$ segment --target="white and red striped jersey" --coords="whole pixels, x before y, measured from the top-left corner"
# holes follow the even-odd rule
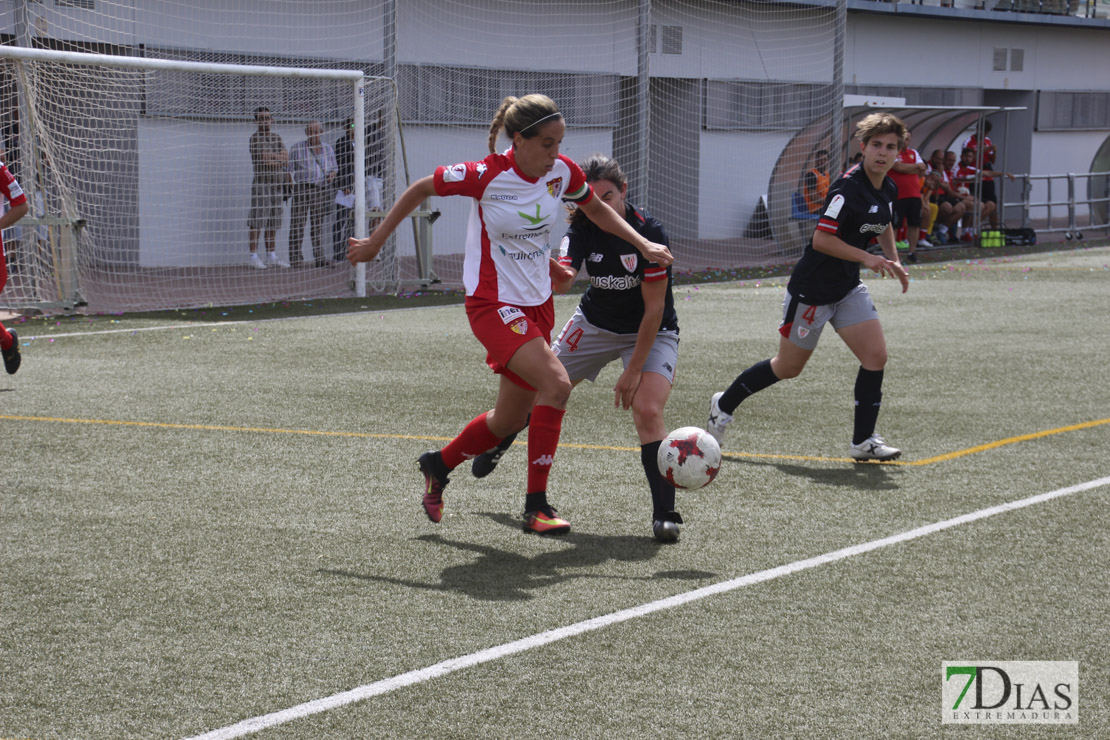
[[[490,155],[480,162],[465,162],[437,168],[433,177],[437,195],[463,195],[474,199],[467,226],[463,272],[466,295],[518,306],[534,306],[546,303],[552,292],[548,260],[552,248],[549,239],[553,225],[564,216],[562,201],[585,203],[592,199],[592,191],[578,165],[567,157],[560,155],[552,171],[537,179],[526,176],[515,164],[514,154],[511,149],[503,153]]]

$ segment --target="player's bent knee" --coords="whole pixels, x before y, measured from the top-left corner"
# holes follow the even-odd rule
[[[662,428],[663,424],[663,407],[653,400],[649,402],[640,402],[638,394],[633,402],[632,409],[634,422],[638,429],[647,428]]]
[[[884,369],[888,359],[887,352],[881,352],[869,354],[861,359],[861,366],[868,370],[876,371]]]
[[[795,365],[783,362],[773,364],[772,369],[775,376],[780,380],[786,380],[798,377],[804,369],[804,365]]]
[[[540,392],[536,403],[554,406],[558,408],[564,408],[569,400],[573,386],[569,379],[563,373],[562,377],[548,377],[543,384],[536,389]]]

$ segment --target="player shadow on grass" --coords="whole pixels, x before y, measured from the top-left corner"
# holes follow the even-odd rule
[[[845,487],[876,491],[898,490],[901,486],[893,476],[896,470],[895,466],[870,463],[851,463],[845,466],[831,467],[811,467],[806,465],[729,457],[722,461],[732,464],[773,467],[786,475],[807,478],[817,484],[826,486]]]
[[[610,561],[637,562],[651,560],[658,552],[660,546],[648,537],[623,535],[600,535],[572,532],[553,541],[570,546],[529,557],[504,549],[468,542],[448,539],[438,534],[420,535],[416,540],[476,553],[478,558],[468,563],[448,566],[441,571],[438,583],[359,573],[337,569],[319,569],[321,573],[435,591],[454,592],[482,601],[525,601],[533,598],[533,591],[574,579],[650,581],[659,579],[694,580],[715,578],[717,574],[699,571],[663,571],[650,576],[628,576],[590,572]],[[510,515],[486,512],[481,515],[520,534],[520,520]]]

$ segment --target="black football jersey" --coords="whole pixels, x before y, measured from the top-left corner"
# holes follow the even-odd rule
[[[875,189],[861,166],[856,165],[834,182],[828,193],[816,228],[835,235],[847,244],[866,250],[871,241],[879,236],[893,220],[892,205],[897,198],[897,187],[890,177],[886,177],[880,189]],[[787,288],[800,302],[812,305],[824,305],[839,301],[860,283],[860,263],[837,258],[815,250],[811,238],[793,271]]]
[[[667,286],[664,310],[660,330],[678,332],[678,326],[671,287],[671,269],[647,261],[634,246],[616,236],[603,231],[590,220],[569,227],[565,239],[570,265],[580,273],[584,264],[590,284],[581,301],[580,306],[587,320],[595,326],[618,334],[636,334],[645,311],[640,285],[646,279],[667,279]],[[639,233],[651,241],[669,246],[668,240],[660,222],[646,212],[626,203],[625,220]]]

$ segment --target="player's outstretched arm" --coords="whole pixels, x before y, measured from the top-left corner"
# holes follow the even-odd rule
[[[607,232],[615,235],[636,247],[646,259],[662,266],[667,266],[673,263],[673,257],[666,246],[648,240],[637,232],[619,215],[606,203],[595,197],[591,199],[586,203],[578,206],[598,227]]]
[[[6,229],[17,222],[25,216],[29,209],[29,203],[25,202],[18,205],[11,207],[9,211],[0,218],[0,229]]]
[[[426,199],[435,195],[434,177],[430,175],[415,182],[407,188],[372,233],[365,239],[350,238],[348,244],[348,260],[352,265],[362,262],[367,262],[376,258],[388,238],[403,221]]]
[[[844,260],[858,262],[874,272],[899,279],[902,285],[902,293],[908,289],[908,274],[899,260],[893,238],[893,229],[889,224],[879,238],[879,242],[886,256],[875,255],[846,243],[837,236],[819,229],[814,232],[813,245],[815,250]]]
[[[552,287],[555,293],[563,294],[568,291],[577,276],[577,271],[573,267],[561,265],[555,258],[549,258],[549,272],[552,282]]]

